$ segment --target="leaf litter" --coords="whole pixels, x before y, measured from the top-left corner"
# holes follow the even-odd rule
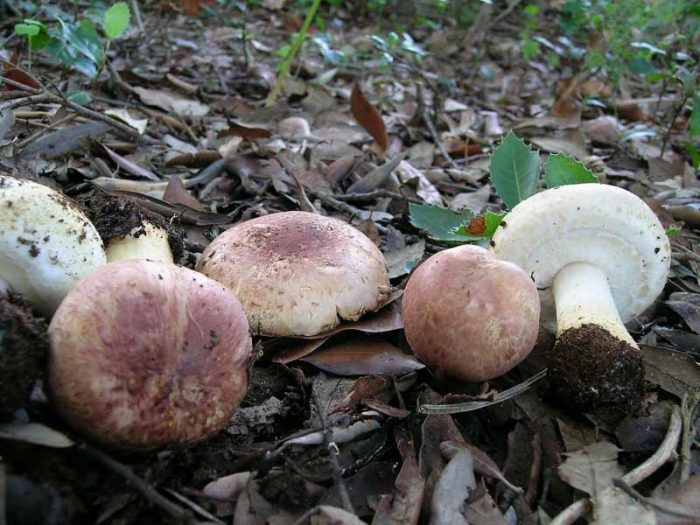
[[[306,47],[273,107],[262,106],[274,79],[275,53],[302,24],[286,2],[267,2],[244,13],[245,27],[225,25],[214,7],[192,0],[142,8],[147,30],[111,43],[107,72],[92,87],[93,101],[80,110],[49,91],[67,71],[44,61],[27,70],[2,51],[3,78],[10,79],[0,103],[0,172],[44,181],[80,200],[99,190],[130,197],[186,230],[185,249],[178,263],[192,268],[208,241],[234,223],[277,211],[304,209],[335,216],[362,227],[386,255],[395,291],[382,310],[312,339],[263,339],[246,398],[225,431],[192,448],[128,457],[97,450],[56,419],[39,383],[27,407],[0,427],[1,465],[8,523],[31,507],[56,509],[53,518],[36,510],[45,523],[316,523],[534,523],[537,518],[558,523],[589,514],[605,522],[684,523],[698,517],[699,410],[687,400],[700,390],[698,359],[700,268],[697,210],[700,206],[697,171],[684,153],[690,127],[672,131],[668,142],[652,127],[658,114],[678,108],[678,96],[634,86],[623,101],[602,76],[573,85],[554,64],[516,58],[518,42],[509,37],[518,21],[517,6],[504,13],[484,2],[471,28],[416,29],[416,40],[403,40],[388,73],[370,19],[355,20],[352,6],[341,6],[328,34],[344,25],[347,59],[368,52],[357,70],[329,63],[329,44]],[[504,212],[542,187],[597,180],[624,187],[649,200],[666,227],[676,227],[671,278],[659,302],[629,327],[642,346],[647,384],[644,409],[614,422],[602,422],[587,414],[565,413],[546,393],[546,379],[531,385],[527,379],[545,374],[535,355],[506,376],[480,386],[451,381],[427,369],[411,353],[402,331],[399,292],[413,268],[425,257],[457,242],[485,243]],[[419,407],[466,397],[472,412],[424,416]],[[492,44],[476,67],[461,62],[472,53],[460,45]],[[43,102],[24,102],[28,90],[46,90]],[[417,60],[406,56],[425,44],[436,51]],[[586,97],[599,97],[600,106],[580,104]],[[3,36],[12,33],[10,21],[2,20]],[[675,414],[682,403],[687,408],[680,424]]]

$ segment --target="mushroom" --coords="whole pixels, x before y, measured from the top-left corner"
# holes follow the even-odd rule
[[[49,325],[50,348],[48,382],[51,398],[59,412],[74,428],[100,442],[118,449],[145,450],[173,444],[187,444],[202,440],[225,426],[246,392],[248,375],[247,363],[251,355],[252,344],[245,315],[237,298],[224,286],[192,270],[165,263],[143,260],[132,260],[106,264],[79,282],[60,305]]]
[[[196,266],[197,270],[229,287],[241,300],[253,333],[273,336],[312,336],[335,327],[342,320],[357,320],[364,314],[380,308],[389,289],[388,271],[382,254],[369,238],[353,227],[339,220],[311,213],[294,211],[271,214],[240,223],[218,236],[204,251]]]
[[[20,294],[30,302],[38,312],[49,317],[77,280],[107,262],[101,239],[90,221],[72,201],[48,187],[29,181],[7,176],[0,176],[0,291],[10,290]]]
[[[409,279],[403,295],[402,306],[405,335],[412,349],[420,359],[449,376],[473,382],[481,382],[501,376],[525,359],[534,346],[538,335],[540,305],[537,290],[527,274],[513,264],[498,260],[486,249],[471,245],[464,245],[439,252],[432,256],[415,270]]]
[[[543,326],[556,333],[556,342],[549,360],[549,373],[552,389],[559,399],[579,409],[630,409],[637,405],[643,392],[643,365],[640,351],[623,324],[641,313],[651,305],[664,288],[670,266],[670,245],[663,227],[653,212],[640,198],[621,188],[599,184],[578,184],[546,190],[516,205],[506,217],[493,235],[491,249],[497,257],[517,264],[531,276],[540,292]]]
[[[107,262],[114,262],[126,260],[143,259],[173,263],[175,258],[182,250],[182,237],[165,218],[141,206],[136,200],[126,197],[98,193],[89,200],[92,221],[105,244]]]

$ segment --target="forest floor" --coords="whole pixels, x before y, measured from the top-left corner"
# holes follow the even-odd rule
[[[192,268],[211,239],[235,223],[279,211],[302,210],[337,217],[356,226],[378,245],[386,258],[393,286],[402,290],[413,267],[426,257],[464,240],[488,245],[476,218],[506,209],[492,181],[491,154],[511,129],[544,162],[552,153],[570,156],[602,183],[623,187],[644,200],[671,234],[672,262],[666,288],[653,305],[626,326],[642,350],[645,378],[643,402],[631,413],[602,415],[569,409],[548,394],[548,378],[525,384],[516,395],[497,396],[543,371],[554,338],[542,332],[530,357],[504,376],[480,385],[453,380],[431,371],[414,357],[402,331],[400,297],[380,311],[316,339],[258,338],[248,393],[225,430],[194,446],[134,455],[118,454],[86,441],[58,417],[39,385],[13,422],[0,425],[0,524],[152,524],[156,523],[317,524],[491,524],[582,523],[596,515],[600,523],[700,523],[700,367],[700,184],[687,143],[698,145],[687,94],[665,79],[649,82],[629,73],[615,87],[605,74],[582,69],[571,40],[560,40],[556,4],[533,15],[547,23],[538,36],[561,53],[555,63],[543,52],[523,59],[522,19],[523,8],[482,4],[468,24],[412,25],[413,13],[398,14],[392,23],[375,11],[358,15],[356,6],[322,7],[323,31],[317,23],[274,98],[279,51],[293,43],[307,13],[271,2],[243,11],[238,4],[203,8],[197,16],[186,16],[177,4],[142,2],[142,30],[133,17],[129,29],[109,45],[105,66],[94,82],[79,71],[101,66],[92,62],[65,66],[38,49],[28,58],[26,41],[12,32],[23,16],[9,8],[1,23],[0,174],[30,179],[57,189],[84,205],[97,193],[118,195],[165,217],[184,233],[184,247],[176,263]],[[43,4],[31,17],[54,27],[56,13],[82,15],[80,2]],[[463,413],[424,415],[417,407],[445,401],[478,403]],[[390,33],[397,20],[410,28],[410,37]],[[69,40],[85,62],[80,40]]]

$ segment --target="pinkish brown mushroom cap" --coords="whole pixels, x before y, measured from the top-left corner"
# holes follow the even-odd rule
[[[403,297],[403,318],[406,337],[416,355],[432,367],[450,376],[473,382],[482,382],[504,374],[527,357],[535,344],[538,332],[540,307],[537,289],[531,279],[514,264],[498,260],[486,250],[477,246],[466,245],[439,252],[417,268],[408,281]]]
[[[206,248],[197,265],[197,270],[229,287],[241,301],[253,333],[264,335],[287,336],[306,336],[315,335],[334,327],[342,320],[357,320],[365,313],[374,311],[381,307],[389,284],[389,278],[383,255],[370,239],[349,224],[336,219],[305,212],[283,212],[264,216],[241,223],[221,234]]]
[[[50,343],[49,385],[53,401],[61,414],[78,430],[106,444],[123,449],[149,449],[177,443],[187,444],[203,439],[225,426],[247,390],[247,363],[251,355],[252,344],[246,319],[238,299],[222,285],[192,270],[161,262],[135,260],[104,265],[79,282],[60,305],[49,326]]]

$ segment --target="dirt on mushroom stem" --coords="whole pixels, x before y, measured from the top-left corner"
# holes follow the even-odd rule
[[[591,412],[610,417],[624,416],[640,407],[644,388],[644,368],[641,352],[626,342],[618,339],[596,324],[585,324],[565,331],[558,338],[548,357],[549,378],[551,394],[554,398],[576,410]]]
[[[175,261],[182,255],[184,248],[183,234],[181,230],[169,222],[166,218],[143,207],[134,199],[123,196],[113,196],[99,191],[83,202],[88,215],[106,246],[113,239],[125,238],[129,236],[137,238],[146,234],[145,224],[149,223],[160,229],[164,230],[167,234],[169,246]]]

